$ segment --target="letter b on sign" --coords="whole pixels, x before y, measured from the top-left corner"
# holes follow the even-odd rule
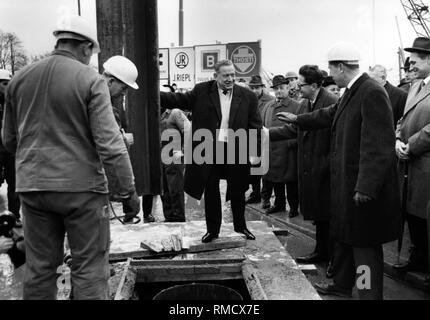
[[[219,61],[219,52],[203,52],[202,55],[203,71],[213,71],[216,63]]]

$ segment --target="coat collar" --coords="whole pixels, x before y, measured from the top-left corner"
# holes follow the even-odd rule
[[[72,53],[68,51],[64,50],[56,50],[54,51],[53,51],[52,55],[58,55],[67,57],[77,61],[79,61],[76,56]]]
[[[404,114],[405,116],[412,110],[423,100],[430,95],[430,82],[425,85],[417,95],[417,93],[422,82],[423,81],[416,81],[412,86],[410,90],[410,92],[407,101]]]
[[[230,111],[229,124],[231,128],[232,124],[240,106],[241,97],[242,95],[240,86],[235,85],[233,89],[233,93]],[[213,104],[216,110],[219,120],[223,119],[222,118],[221,105],[219,95],[218,86],[216,81],[213,82],[210,92],[210,97]]]
[[[350,100],[355,94],[356,92],[362,84],[366,81],[370,79],[370,77],[365,73],[364,73],[356,80],[352,86],[344,95],[340,100],[337,112],[336,112],[332,126],[333,127],[334,127],[338,120],[340,116],[341,115],[348,104]]]

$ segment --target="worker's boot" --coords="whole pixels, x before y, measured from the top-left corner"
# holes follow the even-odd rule
[[[145,215],[144,218],[144,223],[154,223],[155,221],[155,219],[152,214],[147,214],[149,215]]]

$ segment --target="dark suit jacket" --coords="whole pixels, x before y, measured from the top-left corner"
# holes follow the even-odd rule
[[[207,129],[211,134],[213,141],[217,140],[216,130],[220,128],[222,117],[218,87],[216,81],[211,81],[196,85],[193,90],[183,94],[179,93],[160,93],[161,97],[161,105],[165,108],[178,108],[192,111],[193,115],[192,128],[193,136],[196,131],[200,129]],[[251,129],[256,129],[260,131],[262,127],[261,117],[258,111],[258,101],[256,95],[251,91],[236,85],[234,87],[229,122],[229,128],[235,131],[242,129],[248,132]],[[188,194],[197,199],[201,199],[213,164],[206,163],[202,164],[195,163],[193,158],[193,164],[187,165],[185,177],[185,190]],[[239,158],[238,145],[235,153],[236,164],[228,166],[228,174],[227,178],[229,182],[227,193],[227,199],[231,199],[232,194],[240,193],[245,193],[248,188],[249,168],[249,164],[242,165],[238,164]],[[214,145],[212,163],[215,163],[216,154]],[[202,142],[193,142],[193,152],[198,145]],[[248,158],[248,154],[242,156]]]
[[[270,131],[270,137],[271,141],[276,141],[282,139],[290,139],[293,137],[298,137],[298,166],[299,178],[300,200],[300,210],[306,220],[321,221],[325,221],[329,220],[330,214],[330,163],[329,156],[330,150],[331,132],[329,128],[312,131],[307,131],[287,125],[286,126],[272,129]],[[335,105],[339,98],[322,88],[321,89],[312,110],[309,100],[304,100],[298,114],[305,114]]]
[[[397,163],[395,153],[395,137],[389,100],[386,91],[365,73],[354,84],[337,105],[311,113],[298,116],[298,125],[303,129],[314,129],[330,127],[332,132],[330,165],[331,171],[331,217],[330,221],[331,233],[335,240],[348,245],[362,247],[378,245],[396,240],[400,234],[400,223],[401,219],[399,183],[397,175]],[[372,201],[359,207],[354,204],[353,197],[357,191],[371,197]]]
[[[397,125],[398,121],[402,118],[404,111],[408,94],[403,90],[399,88],[395,87],[388,82],[387,82],[385,86],[384,86],[388,94],[391,104],[394,118],[394,122],[395,126]]]

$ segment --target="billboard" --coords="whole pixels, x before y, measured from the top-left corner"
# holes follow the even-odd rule
[[[237,78],[250,79],[252,75],[260,74],[261,64],[261,42],[251,42],[249,43],[232,43],[227,45],[228,59],[232,60],[236,68]]]
[[[160,76],[160,80],[168,80],[169,78],[169,49],[159,49],[159,64]]]
[[[180,48],[173,48],[169,49],[169,57],[170,79],[170,84],[176,83],[178,88],[183,89],[192,89],[195,85],[195,52],[193,47],[182,47]]]
[[[210,45],[206,46],[195,46],[196,70],[196,83],[199,83],[208,81],[213,80],[214,76],[214,69],[215,65],[218,61],[226,59],[227,55],[227,45]]]

